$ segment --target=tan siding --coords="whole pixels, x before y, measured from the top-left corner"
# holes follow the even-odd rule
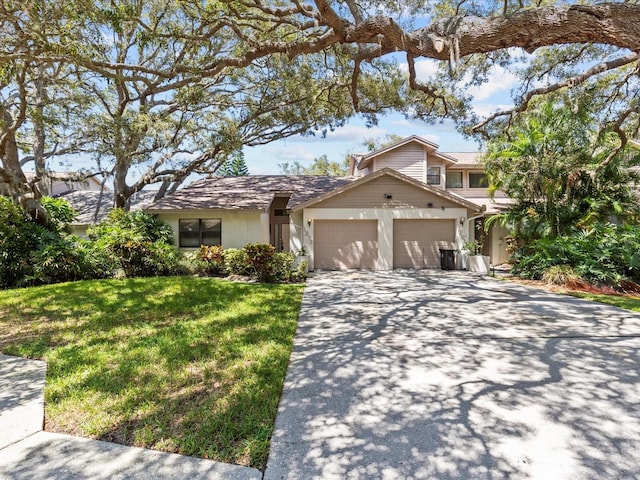
[[[377,221],[345,220],[316,220],[314,224],[314,269],[321,269],[340,270],[356,268],[361,269],[376,269],[378,253],[377,230]]]
[[[459,207],[459,205],[392,177],[388,176],[384,176],[368,182],[314,205],[313,208],[426,208],[431,202],[435,208],[447,207]],[[384,194],[390,194],[392,199],[385,199]]]
[[[411,143],[381,155],[374,160],[374,172],[385,168],[390,168],[406,175],[420,181],[425,181],[425,156],[424,147],[416,143]]]

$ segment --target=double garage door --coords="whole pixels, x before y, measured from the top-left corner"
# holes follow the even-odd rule
[[[376,269],[378,264],[378,220],[316,220],[314,224],[314,261],[316,269],[342,270],[347,269]],[[438,268],[440,264],[439,246],[453,243],[455,239],[455,220],[393,220],[393,268]]]

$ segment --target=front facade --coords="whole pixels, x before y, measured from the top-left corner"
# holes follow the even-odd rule
[[[396,268],[440,268],[440,250],[460,250],[466,241],[473,239],[483,218],[496,210],[487,193],[486,180],[474,154],[445,154],[437,151],[437,146],[419,137],[413,136],[385,148],[366,155],[353,156],[348,177],[294,176],[257,176],[212,178],[199,181],[145,208],[173,226],[177,243],[182,249],[195,248],[202,244],[219,244],[226,248],[241,248],[252,242],[270,243],[280,251],[306,252],[311,269],[361,269],[390,270]],[[485,240],[485,252],[494,264],[505,262],[504,231],[494,227]]]

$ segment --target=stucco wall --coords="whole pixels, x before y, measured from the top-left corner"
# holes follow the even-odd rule
[[[204,211],[185,211],[178,213],[162,213],[158,214],[159,218],[172,226],[174,233],[174,239],[175,245],[179,245],[178,239],[179,223],[179,219],[196,219],[217,218],[221,218],[222,247],[226,248],[242,248],[248,243],[265,242],[264,235],[264,226],[262,225],[266,220],[267,234],[266,244],[268,241],[268,215],[260,211],[239,211],[217,210],[206,210]]]

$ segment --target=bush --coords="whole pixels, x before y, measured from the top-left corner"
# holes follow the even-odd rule
[[[292,276],[295,257],[292,252],[276,252],[272,259],[272,271],[273,279],[277,281],[284,281],[286,282],[290,281]]]
[[[259,281],[265,282],[273,280],[274,275],[274,264],[275,248],[271,245],[267,244],[255,243],[253,244],[247,244],[244,249],[246,251],[249,265],[249,271],[255,275]]]
[[[96,279],[109,277],[113,275],[114,267],[113,259],[108,256],[104,250],[97,249],[92,243],[74,236],[59,238],[43,246],[31,255],[30,271],[19,284],[24,285],[35,285],[56,283],[86,279]]]
[[[549,270],[554,267],[572,268],[575,275],[593,284],[617,285],[624,279],[640,282],[640,227],[630,225],[618,226],[610,224],[597,224],[592,229],[577,231],[569,235],[541,239],[533,242],[522,252],[519,264],[520,276],[533,279],[541,279],[548,271],[547,276],[559,274],[560,269]]]
[[[56,241],[59,235],[33,222],[21,208],[5,197],[0,197],[0,288],[9,288],[14,287],[22,283],[24,279],[31,272],[31,256],[33,252],[52,241]]]
[[[127,277],[156,276],[163,276],[186,272],[179,251],[171,244],[173,240],[173,233],[171,227],[154,216],[141,211],[133,212],[126,212],[120,209],[113,209],[102,223],[88,229],[88,234],[98,247],[113,255]]]
[[[250,275],[249,262],[247,252],[243,249],[230,248],[225,250],[224,254],[225,266],[225,271],[231,275]]]
[[[221,245],[209,246],[202,245],[195,258],[195,263],[198,273],[201,273],[209,275],[219,275],[225,272],[225,253]]]

